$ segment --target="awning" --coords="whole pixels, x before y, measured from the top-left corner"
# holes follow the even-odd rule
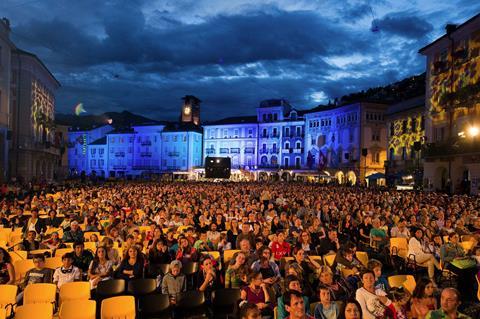
[[[373,174],[366,177],[366,178],[370,180],[382,179],[386,177],[385,176],[383,173],[375,173]]]

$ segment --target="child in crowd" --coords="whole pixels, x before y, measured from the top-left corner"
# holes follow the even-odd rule
[[[330,291],[326,286],[321,286],[319,290],[320,302],[316,306],[314,312],[314,319],[337,319],[340,315],[340,311],[337,304],[331,301],[331,296]]]
[[[55,270],[53,277],[53,283],[57,285],[58,290],[64,284],[69,282],[80,281],[82,274],[80,269],[73,265],[73,253],[67,253],[62,256],[62,261],[63,265]]]
[[[168,294],[170,298],[170,303],[175,305],[177,295],[182,292],[186,292],[186,279],[185,275],[181,272],[182,264],[179,260],[175,260],[170,263],[170,270],[164,277],[162,281],[161,288],[163,294]]]
[[[376,295],[382,296],[386,296],[388,291],[389,287],[387,279],[383,274],[382,276],[382,269],[383,265],[380,261],[375,259],[372,259],[368,261],[367,268],[372,271],[374,272],[375,278],[375,291]]]
[[[19,288],[24,289],[30,284],[43,283],[53,283],[53,269],[45,268],[45,256],[41,254],[37,254],[39,255],[34,255],[33,260],[34,268],[30,269],[26,274],[22,283]],[[17,299],[17,303],[21,303],[23,299],[23,291],[18,294]]]

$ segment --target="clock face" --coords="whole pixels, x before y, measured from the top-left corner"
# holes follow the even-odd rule
[[[189,115],[191,112],[191,108],[187,106],[187,107],[184,108],[184,113],[185,115]]]

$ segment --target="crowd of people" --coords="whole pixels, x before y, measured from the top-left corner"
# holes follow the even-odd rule
[[[170,296],[170,304],[174,307],[179,293],[192,289],[204,292],[208,303],[213,291],[222,288],[240,288],[238,318],[307,318],[367,318],[470,318],[457,311],[461,303],[477,302],[477,282],[480,259],[480,201],[478,197],[464,196],[449,196],[438,193],[408,192],[371,190],[363,188],[290,183],[231,183],[179,182],[175,183],[127,183],[65,188],[51,195],[41,191],[23,196],[4,196],[0,204],[0,225],[4,228],[21,229],[22,240],[0,249],[0,284],[17,284],[19,288],[18,302],[22,301],[22,291],[27,285],[42,282],[55,283],[58,288],[70,281],[89,281],[93,295],[99,282],[115,278],[128,281],[140,278],[156,278],[159,292]],[[35,264],[20,282],[15,281],[15,268],[9,255],[17,250],[27,251]],[[41,249],[56,250],[69,247],[73,250],[62,255],[62,266],[55,269],[45,268],[45,254],[29,253]],[[407,266],[412,263],[416,280],[413,290],[406,286],[390,286],[386,275],[401,274],[413,271]],[[390,238],[404,238],[407,243],[406,259],[392,251]],[[192,272],[192,263],[200,266]],[[467,250],[462,242],[469,242]],[[364,251],[367,259],[360,257]]]

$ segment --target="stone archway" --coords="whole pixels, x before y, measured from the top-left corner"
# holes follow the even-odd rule
[[[347,182],[351,185],[355,185],[357,181],[357,178],[355,172],[351,171],[349,171],[348,173],[347,171],[346,178]]]

